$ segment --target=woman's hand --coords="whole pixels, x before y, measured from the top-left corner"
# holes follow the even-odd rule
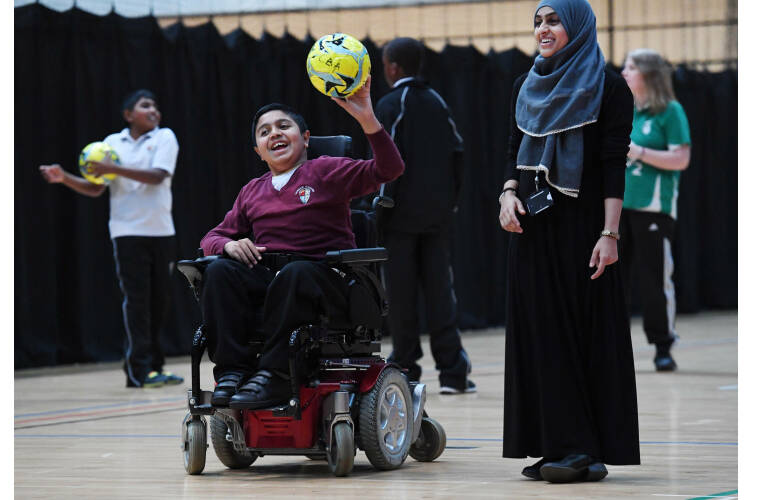
[[[377,132],[382,128],[373,111],[370,94],[371,76],[369,76],[363,86],[350,97],[343,99],[333,97],[332,100],[354,117],[361,126],[365,134],[371,134]]]
[[[598,267],[591,277],[592,280],[597,278],[602,275],[606,266],[610,265],[618,261],[618,257],[617,240],[613,238],[605,236],[601,236],[593,249],[591,259],[589,263],[589,267]]]
[[[224,246],[224,252],[234,259],[252,268],[262,258],[261,253],[266,251],[266,247],[257,246],[248,238],[244,238],[239,240],[227,242]]]
[[[643,148],[631,141],[629,145],[629,149],[627,155],[628,158],[635,161],[641,158]]]
[[[513,191],[509,190],[504,192],[500,199],[501,209],[500,207],[499,219],[501,226],[504,230],[511,232],[522,233],[523,231],[517,216],[518,211],[522,216],[526,213],[523,207],[522,203]]]
[[[64,179],[64,172],[59,164],[53,164],[51,165],[40,165],[39,170],[44,179],[49,183],[62,183]]]

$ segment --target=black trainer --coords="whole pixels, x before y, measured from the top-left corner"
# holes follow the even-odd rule
[[[654,363],[656,371],[674,371],[677,369],[677,365],[674,360],[670,352],[671,348],[676,340],[676,336],[667,341],[656,344],[656,354],[654,359]]]
[[[466,352],[462,349],[459,353],[459,358],[455,365],[439,374],[440,394],[445,395],[449,395],[471,393],[477,392],[476,384],[467,377],[472,372],[472,365]]]
[[[470,379],[466,379],[465,383],[455,385],[451,384],[441,385],[440,390],[440,394],[445,395],[453,395],[458,394],[473,393],[477,392],[476,384]]]
[[[657,372],[665,372],[674,371],[677,369],[677,365],[673,358],[670,354],[663,356],[658,356],[654,358],[654,364]]]

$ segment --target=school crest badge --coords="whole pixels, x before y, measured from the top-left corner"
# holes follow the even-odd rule
[[[314,188],[306,185],[305,186],[301,186],[296,190],[296,194],[301,202],[302,204],[306,204],[309,200],[312,192],[314,192]]]

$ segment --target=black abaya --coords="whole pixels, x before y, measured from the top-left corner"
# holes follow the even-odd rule
[[[554,206],[535,216],[519,216],[523,234],[510,233],[508,259],[504,441],[503,456],[511,458],[540,457],[559,459],[574,453],[586,453],[609,465],[640,464],[635,377],[629,324],[618,263],[608,266],[599,278],[590,280],[595,268],[588,267],[592,252],[604,225],[604,198],[623,198],[625,162],[632,122],[633,100],[625,81],[618,75],[608,70],[605,74],[604,95],[598,122],[584,126],[584,165],[579,197],[574,199],[551,188]],[[507,178],[519,180],[518,195],[523,200],[535,190],[534,172],[514,169],[516,157],[522,135],[513,119]],[[513,104],[523,80],[523,76],[515,84]],[[541,188],[546,185],[541,173]]]

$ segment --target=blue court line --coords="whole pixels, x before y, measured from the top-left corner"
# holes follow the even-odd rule
[[[179,439],[180,434],[80,434],[22,434],[16,433],[13,437],[20,438],[120,438],[166,438]],[[685,445],[708,446],[738,446],[738,442],[700,442],[678,441],[674,442],[666,441],[640,441],[640,445]],[[447,441],[468,441],[491,442],[502,442],[501,438],[447,438]],[[464,447],[458,446],[448,448],[454,448],[469,449],[475,447]]]
[[[685,441],[677,441],[673,442],[669,441],[640,441],[640,445],[655,445],[659,444],[674,445],[689,445],[712,446],[738,446],[738,442],[711,442],[697,441],[693,442]],[[448,441],[473,441],[496,442],[501,442],[502,438],[447,438]]]
[[[166,435],[164,434],[15,434],[14,438],[95,438],[102,439],[115,438],[119,439],[130,438],[162,438],[181,439],[179,434]]]
[[[678,441],[674,442],[666,441],[640,441],[640,444],[645,445],[656,445],[660,444],[669,445],[689,445],[712,446],[738,446],[738,442],[702,442],[698,441],[694,442],[684,441]]]
[[[165,398],[154,400],[144,400],[116,403],[108,404],[59,410],[53,410],[49,411],[14,415],[14,419],[19,418],[33,417],[40,416],[70,413],[91,410],[122,407],[136,406],[165,402],[182,401],[187,398],[182,397],[174,397],[170,398]]]
[[[735,338],[725,338],[723,339],[701,341],[678,341],[673,348],[676,351],[681,348],[704,347],[736,343],[739,341]],[[497,362],[493,362],[477,364],[474,368],[474,373],[477,374],[477,371],[482,368],[491,368],[497,366],[504,366],[504,361]],[[644,352],[654,351],[654,347],[647,345],[633,350],[634,355]],[[425,377],[425,381],[438,381],[435,377],[431,376],[429,377]]]

